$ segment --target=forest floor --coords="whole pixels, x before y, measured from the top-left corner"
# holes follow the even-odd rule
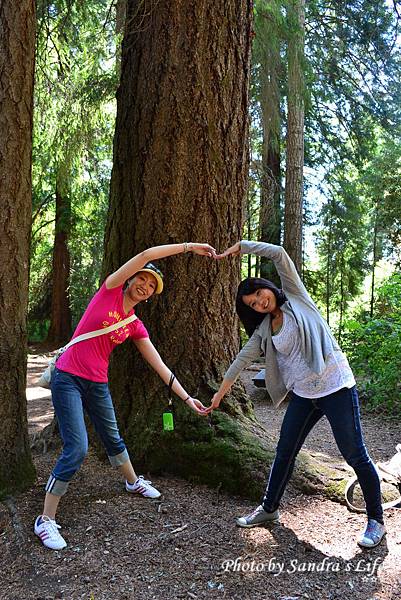
[[[54,552],[43,547],[32,531],[33,520],[41,511],[44,485],[56,458],[56,452],[34,455],[38,480],[30,490],[0,505],[0,600],[164,600],[208,598],[267,600],[401,600],[401,509],[386,510],[387,537],[381,545],[370,551],[363,551],[354,542],[364,524],[364,516],[350,513],[345,507],[319,496],[304,496],[290,487],[285,494],[281,509],[281,523],[269,527],[246,530],[235,527],[234,520],[256,506],[243,498],[226,496],[214,490],[169,476],[151,478],[163,494],[160,500],[151,500],[129,495],[110,467],[91,452],[62,503],[58,519],[68,544],[65,550]],[[46,358],[31,349],[27,390],[29,429],[33,434],[50,422],[52,415],[50,394],[31,385],[46,364]],[[399,423],[363,413],[363,423],[367,445],[374,460],[386,461],[395,451],[395,444],[401,441]],[[276,411],[266,400],[264,391],[254,387],[251,381],[253,371],[244,373],[244,383],[252,397],[258,418],[277,437],[285,407]],[[321,421],[307,439],[306,449],[340,459],[327,424]]]

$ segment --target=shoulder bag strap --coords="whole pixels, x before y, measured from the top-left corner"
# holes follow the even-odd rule
[[[81,341],[91,338],[106,334],[117,329],[121,328],[137,319],[137,316],[134,314],[121,321],[119,321],[108,327],[104,328],[94,331],[85,333],[78,336],[72,340],[63,348],[63,352],[73,345]]]

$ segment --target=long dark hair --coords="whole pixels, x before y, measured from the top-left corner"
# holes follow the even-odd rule
[[[266,316],[266,313],[259,313],[244,303],[242,299],[244,295],[252,294],[259,289],[266,288],[272,291],[276,299],[278,307],[282,306],[287,299],[287,298],[283,291],[270,281],[263,278],[258,278],[248,277],[239,284],[236,300],[236,311],[240,320],[244,327],[247,333],[250,337]]]

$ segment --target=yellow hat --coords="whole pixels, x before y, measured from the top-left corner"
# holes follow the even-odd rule
[[[163,290],[163,275],[161,271],[153,264],[149,262],[145,264],[144,268],[141,269],[137,272],[148,272],[152,274],[155,278],[157,282],[157,286],[155,292],[156,294],[160,294]]]

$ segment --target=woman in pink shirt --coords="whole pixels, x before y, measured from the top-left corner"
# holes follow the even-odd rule
[[[46,485],[46,495],[42,514],[35,520],[34,531],[45,546],[54,549],[62,549],[67,545],[60,533],[55,518],[60,498],[66,493],[69,482],[80,467],[88,450],[88,438],[84,420],[84,411],[88,414],[105,448],[111,464],[119,469],[125,479],[126,491],[157,499],[161,493],[141,476],[136,475],[123,440],[120,436],[108,384],[108,372],[109,358],[113,349],[130,337],[144,358],[158,374],[165,383],[169,383],[171,371],[164,363],[149,338],[147,330],[138,318],[125,325],[106,334],[78,342],[66,350],[57,361],[51,384],[53,403],[63,443],[63,449]],[[199,255],[215,257],[215,250],[209,244],[185,243],[160,246],[148,249],[135,256],[107,278],[88,306],[72,337],[105,328],[125,319],[134,313],[134,308],[140,301],[145,301],[154,294],[161,294],[163,287],[163,276],[151,261],[190,251]],[[190,396],[175,378],[171,389],[194,411],[203,416],[205,408],[200,401]]]

